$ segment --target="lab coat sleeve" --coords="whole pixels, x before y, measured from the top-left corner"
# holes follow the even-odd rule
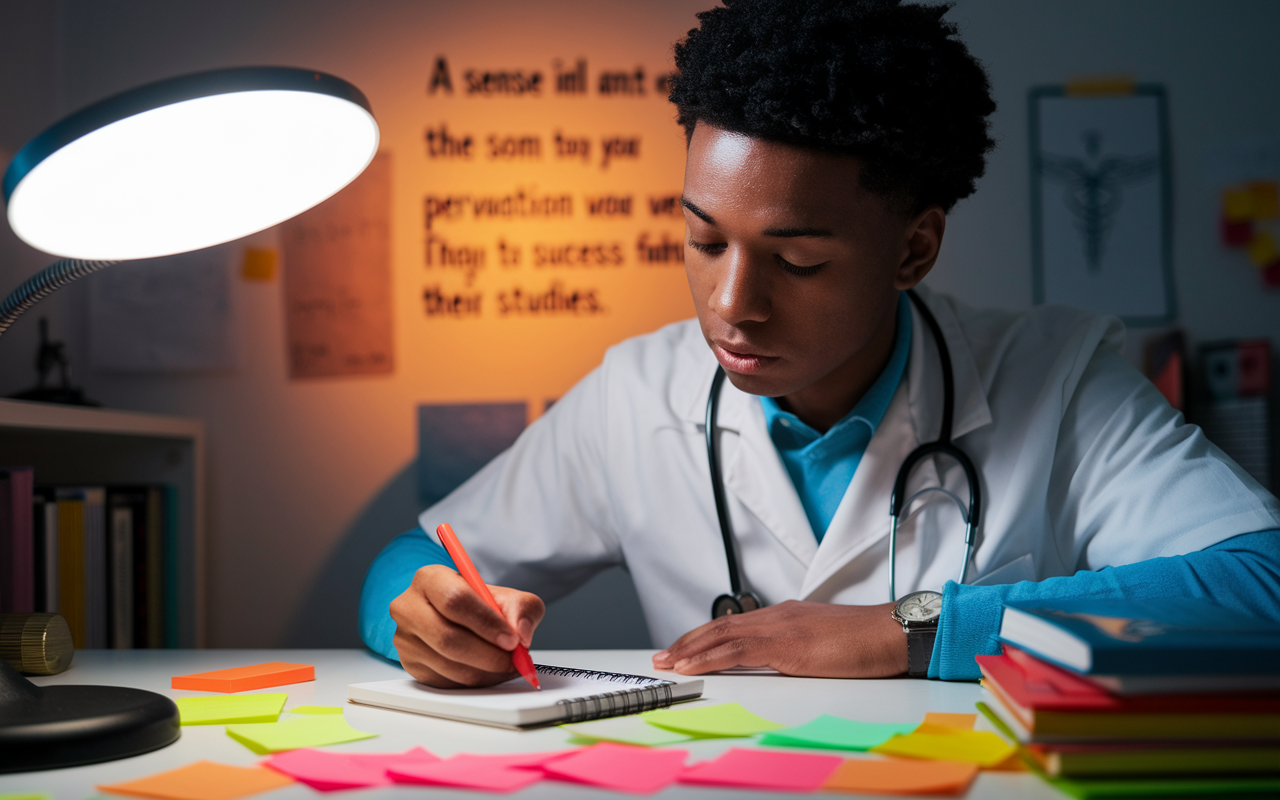
[[[1104,346],[1092,354],[1077,383],[1069,388],[1058,432],[1046,499],[1052,546],[1041,574],[1068,575],[1078,570],[1132,564],[1149,558],[1189,554],[1243,533],[1280,528],[1280,503],[1207,439],[1199,427],[1186,423],[1181,413],[1170,406],[1154,386],[1114,350]]]
[[[575,386],[523,432],[517,442],[444,499],[419,515],[421,529],[433,532],[440,523],[450,523],[482,576],[489,583],[536,593],[548,603],[568,593],[604,568],[624,563],[611,498],[607,432],[611,423],[605,390],[612,363],[607,360]]]
[[[948,680],[975,680],[981,677],[974,656],[1001,652],[997,638],[1005,602],[1034,602],[1049,605],[1067,599],[1130,600],[1168,598],[1201,598],[1232,610],[1280,623],[1280,531],[1270,530],[1234,537],[1200,552],[1162,558],[1034,582],[989,586],[960,585],[949,581],[943,591],[942,611],[928,676]]]

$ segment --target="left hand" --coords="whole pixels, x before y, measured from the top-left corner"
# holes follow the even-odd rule
[[[887,677],[905,674],[908,668],[907,640],[901,625],[890,616],[895,603],[872,606],[847,606],[793,600],[742,614],[720,617],[687,633],[666,650],[653,656],[653,668],[693,675],[739,666],[772,668],[781,673],[796,676],[844,678],[866,678]]]

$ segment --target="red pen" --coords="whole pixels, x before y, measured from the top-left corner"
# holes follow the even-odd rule
[[[472,589],[476,591],[486,603],[502,616],[503,612],[468,556],[449,523],[441,523],[435,531],[443,545],[453,560],[460,574]],[[526,647],[518,642],[511,654],[512,662],[519,673],[536,689],[541,689],[534,665]]]

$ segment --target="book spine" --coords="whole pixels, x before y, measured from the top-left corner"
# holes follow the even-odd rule
[[[147,648],[163,648],[164,620],[164,548],[163,499],[162,489],[152,486],[148,489],[147,510]]]
[[[181,616],[180,611],[180,593],[181,585],[178,579],[180,566],[179,529],[179,494],[176,486],[164,486],[165,578],[165,646],[169,648],[177,648],[181,646],[180,639]]]
[[[59,523],[59,506],[53,496],[49,495],[45,499],[43,507],[43,531],[44,611],[51,613],[60,613]]]
[[[96,487],[85,489],[85,584],[86,636],[87,647],[97,649],[108,647],[108,626],[109,612],[108,589],[108,553],[105,496],[105,490]]]
[[[85,569],[84,558],[84,501],[77,497],[60,494],[58,503],[59,559],[59,612],[67,621],[75,647],[80,650],[86,646],[85,631],[84,598]]]
[[[126,505],[111,507],[111,542],[112,546],[111,573],[111,608],[112,612],[111,643],[114,649],[130,649],[133,643],[133,530],[132,509]]]
[[[34,498],[33,472],[26,467],[0,471],[0,611],[22,613],[35,611],[34,575],[35,571],[32,514]]]

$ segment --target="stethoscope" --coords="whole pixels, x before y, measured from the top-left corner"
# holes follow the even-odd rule
[[[889,601],[895,601],[896,547],[897,532],[903,510],[923,494],[933,491],[944,493],[955,502],[965,523],[965,551],[957,582],[963,584],[974,546],[975,536],[980,524],[981,492],[976,469],[968,456],[951,442],[955,402],[953,370],[948,348],[935,317],[913,290],[907,290],[907,294],[925,321],[939,351],[943,376],[944,404],[940,435],[937,440],[920,445],[906,457],[896,476],[890,502],[891,525],[889,540]],[[728,568],[731,593],[718,596],[713,603],[712,618],[755,610],[765,605],[755,593],[743,589],[734,539],[729,519],[715,434],[720,391],[726,377],[723,367],[717,366],[706,407],[705,427],[706,443],[714,500]],[[956,494],[941,486],[927,487],[904,499],[907,482],[913,469],[924,459],[936,454],[949,456],[959,463],[965,473],[969,500],[967,508]]]

